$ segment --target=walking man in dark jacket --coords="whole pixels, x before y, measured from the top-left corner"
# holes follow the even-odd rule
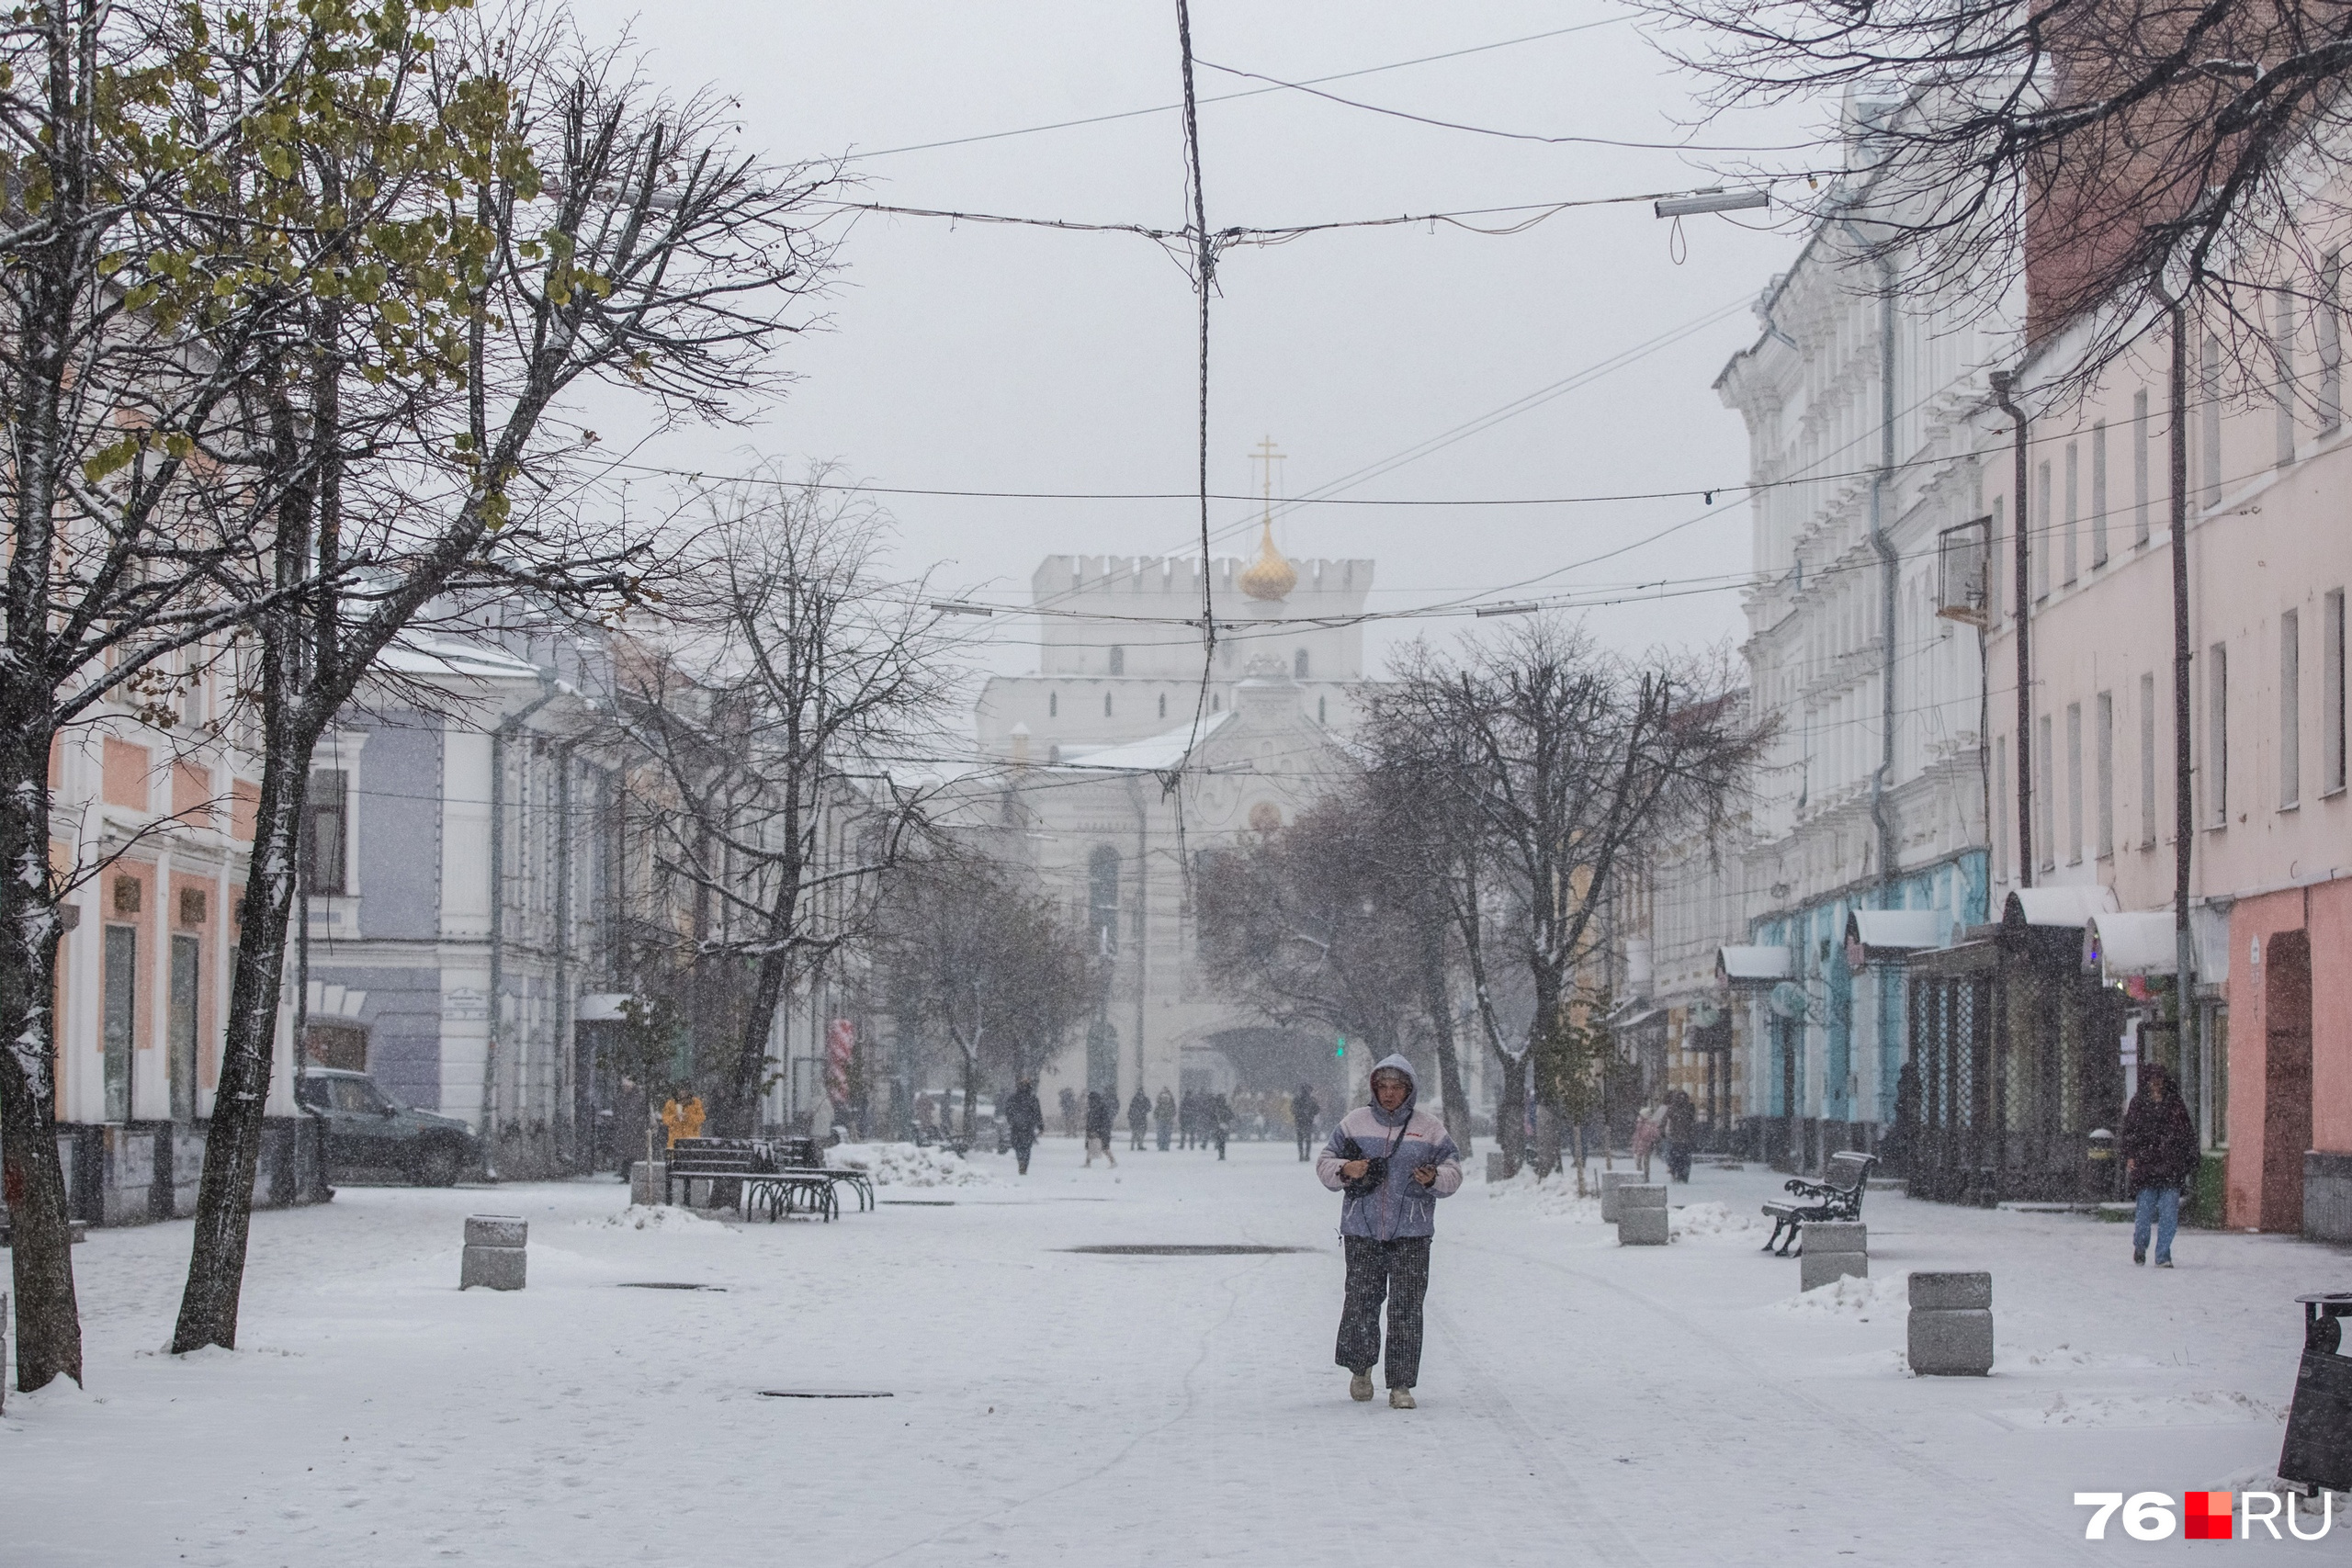
[[[1043,1128],[1044,1117],[1033,1079],[1023,1077],[1005,1102],[1004,1114],[1009,1138],[1017,1157],[1019,1174],[1026,1175],[1033,1147]]]
[[[1227,1146],[1234,1114],[1227,1098],[1222,1092],[1206,1097],[1206,1116],[1209,1136],[1213,1141],[1220,1162],[1227,1157]]]
[[[1321,1109],[1309,1085],[1301,1083],[1292,1100],[1292,1111],[1296,1137],[1299,1160],[1304,1162],[1310,1158],[1311,1147]]]
[[[1146,1138],[1150,1117],[1151,1102],[1140,1084],[1127,1106],[1127,1117],[1132,1135],[1131,1151],[1143,1151],[1146,1146]]]
[[[1417,1079],[1408,1059],[1394,1054],[1378,1063],[1371,1077],[1372,1102],[1351,1111],[1336,1124],[1317,1164],[1317,1177],[1329,1190],[1344,1191],[1341,1227],[1346,1263],[1345,1295],[1334,1360],[1351,1371],[1350,1395],[1360,1402],[1373,1398],[1370,1368],[1383,1359],[1382,1306],[1386,1302],[1385,1371],[1391,1409],[1413,1409],[1436,1201],[1458,1190],[1463,1179],[1457,1148],[1438,1117],[1416,1109]]]
[[[1089,1090],[1085,1109],[1086,1167],[1090,1168],[1098,1152],[1115,1168],[1117,1163],[1112,1147],[1114,1114],[1114,1091]]]
[[[2199,1162],[2199,1142],[2186,1108],[2165,1067],[2152,1063],[2141,1069],[2141,1084],[2123,1118],[2120,1144],[2128,1187],[2134,1199],[2133,1262],[2145,1265],[2152,1222],[2155,1232],[2155,1267],[2172,1269],[2171,1250],[2177,1225],[2182,1186]]]

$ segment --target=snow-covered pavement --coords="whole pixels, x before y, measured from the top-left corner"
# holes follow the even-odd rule
[[[984,1157],[985,1185],[883,1188],[884,1207],[831,1224],[625,1223],[626,1190],[609,1180],[474,1190],[346,1190],[326,1208],[257,1214],[240,1352],[162,1355],[189,1241],[186,1224],[95,1233],[78,1253],[90,1385],[10,1397],[0,1421],[0,1564],[726,1563],[2064,1563],[2158,1550],[2123,1538],[2086,1544],[2073,1493],[2262,1485],[2275,1460],[2300,1343],[2297,1292],[2352,1287],[2352,1256],[2276,1238],[2183,1233],[2174,1272],[2132,1267],[2127,1229],[2073,1216],[1981,1213],[1870,1195],[1872,1278],[1796,1299],[1798,1264],[1763,1257],[1748,1218],[1778,1183],[1769,1171],[1698,1169],[1668,1248],[1620,1249],[1592,1205],[1548,1190],[1470,1184],[1441,1207],[1419,1410],[1350,1404],[1330,1354],[1340,1290],[1335,1204],[1283,1145],[1235,1145],[1231,1159],[1152,1151],[1085,1171],[1077,1144],[1049,1140],[1025,1181]],[[1904,1273],[1948,1267],[1993,1270],[2000,1359],[1987,1380],[1911,1379],[1902,1368]],[[455,1290],[463,1214],[518,1213],[531,1222],[530,1288],[517,1295]],[[1297,1247],[1236,1256],[1116,1257],[1066,1250],[1111,1243]],[[2349,1526],[2321,1543],[2238,1543],[2235,1554],[2340,1561]],[[768,1398],[760,1390],[889,1391],[888,1400]]]

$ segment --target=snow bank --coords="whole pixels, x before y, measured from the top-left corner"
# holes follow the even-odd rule
[[[2157,1395],[2054,1395],[2043,1406],[1991,1412],[1995,1418],[2016,1429],[2188,1427],[2284,1422],[2285,1408],[2234,1391],[2202,1391],[2187,1393]]]
[[[944,1149],[920,1146],[911,1143],[842,1144],[827,1150],[827,1163],[833,1168],[864,1171],[876,1186],[929,1187],[991,1184],[993,1178],[972,1163]]]
[[[682,1207],[633,1204],[617,1213],[576,1222],[582,1229],[623,1229],[702,1236],[734,1235],[734,1229],[719,1222],[699,1216]]]
[[[1720,1201],[1705,1201],[1671,1209],[1669,1215],[1670,1235],[1676,1240],[1742,1235],[1758,1227],[1756,1220],[1746,1213],[1736,1213]]]
[[[1529,1206],[1538,1214],[1582,1223],[1599,1223],[1600,1204],[1597,1193],[1582,1197],[1577,1195],[1574,1172],[1566,1168],[1540,1179],[1525,1166],[1510,1179],[1487,1185],[1488,1199]]]
[[[1848,1276],[1770,1304],[1769,1310],[1811,1317],[1853,1317],[1866,1321],[1878,1313],[1893,1314],[1907,1310],[1908,1286],[1907,1276],[1898,1275],[1875,1278]]]

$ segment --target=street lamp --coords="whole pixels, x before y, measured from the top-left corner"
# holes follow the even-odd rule
[[[1761,190],[1727,191],[1721,187],[1709,187],[1683,196],[1658,199],[1654,204],[1655,216],[1660,219],[1769,208],[1769,192]]]

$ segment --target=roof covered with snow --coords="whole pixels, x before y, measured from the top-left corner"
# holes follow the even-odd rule
[[[1182,766],[1196,747],[1217,733],[1238,716],[1236,710],[1229,709],[1208,715],[1204,718],[1156,737],[1114,745],[1083,750],[1065,748],[1057,769],[1088,772],[1166,772]]]

